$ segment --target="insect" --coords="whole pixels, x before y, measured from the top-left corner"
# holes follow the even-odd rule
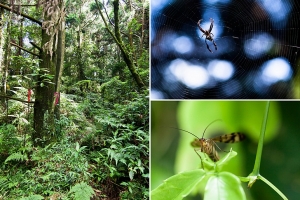
[[[212,53],[213,53],[210,49],[208,44],[207,44],[206,40],[212,41],[215,47],[215,50],[217,50],[217,46],[215,42],[214,41],[212,36],[214,36],[212,32],[211,34],[212,28],[213,30],[213,25],[214,21],[211,17],[210,19],[210,23],[211,22],[209,30],[204,30],[200,25],[200,21],[201,23],[202,19],[199,20],[197,24],[199,29],[203,34],[202,37],[205,35],[206,39],[205,37],[205,42],[207,46],[207,49]]]
[[[202,138],[197,137],[197,136],[190,132],[180,129],[181,130],[190,134],[196,137],[196,139],[195,140],[191,142],[192,148],[193,146],[196,153],[197,153],[201,160],[202,162],[202,159],[200,155],[196,152],[198,151],[202,152],[208,155],[210,159],[214,162],[217,162],[219,159],[219,157],[215,147],[216,146],[220,149],[216,144],[216,142],[231,143],[239,142],[245,139],[245,135],[241,133],[237,132],[229,134],[227,134],[208,139],[203,138],[206,130],[211,124],[220,120],[215,120],[209,124],[205,129],[203,133]],[[202,167],[203,169],[203,165],[202,163]]]

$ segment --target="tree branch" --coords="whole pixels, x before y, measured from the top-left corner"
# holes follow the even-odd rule
[[[122,40],[121,37],[119,27],[119,18],[118,14],[119,8],[119,2],[118,0],[114,0],[113,2],[114,10],[115,30],[115,34],[110,30],[106,21],[101,11],[101,9],[97,1],[98,0],[95,0],[95,1],[101,17],[104,23],[106,28],[109,33],[113,38],[119,47],[121,51],[123,58],[131,73],[137,84],[139,88],[143,88],[145,86],[142,80],[137,72],[135,68],[135,63],[134,65],[133,61],[130,56],[130,50],[127,50],[125,45],[124,45]]]
[[[42,48],[38,46],[38,45],[31,41],[30,40],[30,44],[34,47],[37,48],[41,53],[42,49]]]
[[[30,102],[21,99],[8,96],[0,95],[0,98],[10,99],[18,101],[25,103],[34,103],[34,101],[28,101]]]
[[[13,6],[18,6],[27,7],[32,6],[30,7],[35,7],[38,5],[36,4],[31,4],[33,5],[27,4],[8,4],[6,5]]]
[[[36,56],[39,57],[40,55],[35,53],[23,48],[23,47],[20,46],[12,42],[10,42],[10,44],[19,48],[26,52]]]
[[[108,20],[113,27],[114,25],[114,24],[109,17],[105,6],[104,3],[104,2],[103,0],[103,4],[102,4],[105,12],[108,19]]]
[[[115,25],[111,20],[109,17],[105,6],[103,2],[103,7],[106,15],[108,19],[108,20],[113,27],[115,27]],[[120,34],[121,33],[127,37],[128,37],[130,36],[126,33],[120,30]],[[140,39],[140,37],[136,34],[131,34],[134,36]]]
[[[111,30],[110,30],[108,25],[101,11],[101,9],[99,5],[97,0],[95,0],[98,10],[103,21],[107,30],[109,33],[113,38],[118,45],[119,45],[118,42],[117,38],[115,36]]]
[[[41,26],[42,26],[42,22],[37,20],[37,19],[34,18],[30,16],[23,13],[18,13],[18,12],[13,10],[9,7],[0,3],[0,7],[5,9],[16,14],[18,14],[24,17],[25,18],[26,18],[40,25]]]

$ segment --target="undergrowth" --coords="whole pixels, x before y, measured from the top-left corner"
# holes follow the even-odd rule
[[[22,119],[14,124],[15,117],[6,119],[5,115],[1,115],[0,138],[0,199],[123,199],[149,199],[149,169],[148,100],[145,93],[134,92],[126,95],[126,97],[118,96],[117,89],[109,99],[101,99],[97,93],[87,92],[85,97],[75,94],[61,94],[60,118],[56,120],[56,131],[57,141],[43,148],[33,146],[31,140],[33,113],[33,108],[26,110],[27,106],[10,100],[8,109],[10,115],[18,115],[29,123],[22,123]],[[122,88],[127,85],[121,84]]]

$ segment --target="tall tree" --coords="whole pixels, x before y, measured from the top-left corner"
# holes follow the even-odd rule
[[[4,95],[6,95],[7,91],[7,81],[9,64],[10,50],[10,33],[9,35],[11,24],[11,12],[8,17],[9,19],[7,25],[7,30],[8,34],[6,34],[5,42],[4,40],[2,28],[3,28],[4,24],[3,18],[4,8],[1,7],[1,11],[0,9],[1,15],[1,19],[0,23],[1,28],[0,43],[1,52],[0,53],[0,73],[2,73],[2,86],[0,90],[0,92]],[[4,106],[5,104],[4,103],[5,99],[3,97],[1,100],[3,104]],[[4,42],[4,54],[2,51],[2,45]],[[5,3],[5,1],[1,1],[1,3]]]
[[[54,112],[59,100],[59,92],[60,88],[63,64],[64,56],[64,44],[65,40],[64,25],[65,21],[64,4],[63,0],[50,0],[46,1],[42,1],[39,6],[43,6],[43,23],[33,17],[2,4],[0,6],[2,8],[22,16],[42,26],[41,43],[41,47],[33,43],[31,44],[40,50],[40,62],[39,67],[40,67],[38,79],[35,92],[34,115],[34,131],[32,135],[32,139],[35,146],[42,146],[54,140],[55,140],[55,121]],[[27,50],[17,44],[16,46],[28,52]]]
[[[128,49],[125,45],[121,37],[119,23],[120,25],[119,16],[119,0],[115,0],[113,1],[114,15],[114,33],[111,31],[101,10],[101,8],[97,0],[95,0],[98,10],[107,30],[114,40],[120,49],[124,60],[127,66],[130,71],[132,76],[137,84],[139,88],[143,88],[145,85],[142,80],[136,69],[136,65],[133,59],[132,54],[132,49]]]
[[[42,43],[43,49],[41,52],[41,59],[40,66],[43,70],[44,74],[40,74],[36,90],[36,98],[34,106],[34,125],[35,133],[33,134],[34,144],[37,145],[43,145],[47,144],[55,139],[55,113],[54,115],[55,107],[59,100],[59,94],[64,56],[64,23],[65,17],[63,0],[58,1],[52,0],[44,4],[44,19],[42,33]],[[51,77],[54,82],[45,81],[45,76],[47,80]]]

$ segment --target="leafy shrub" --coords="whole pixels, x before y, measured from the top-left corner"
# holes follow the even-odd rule
[[[6,151],[6,155],[3,159],[2,171],[0,171],[0,191],[5,191],[5,199],[34,198],[36,194],[47,198],[60,199],[89,199],[95,190],[94,198],[148,199],[149,175],[149,166],[148,101],[145,95],[134,92],[124,95],[118,92],[118,87],[109,98],[111,100],[99,98],[99,93],[86,93],[86,98],[74,95],[61,94],[60,110],[61,108],[60,118],[56,120],[56,131],[60,133],[57,138],[59,142],[50,144],[44,148],[31,146],[30,136],[27,132],[26,144],[22,146],[22,140],[15,126],[11,125],[0,126],[0,130],[4,130],[5,134],[0,133],[0,141],[6,141],[7,146],[0,146],[0,154]],[[123,84],[118,80],[113,83],[125,89],[129,85]],[[21,121],[24,112],[19,109],[19,117]],[[86,196],[81,196],[82,192],[86,190]]]
[[[2,173],[0,173],[0,177],[3,176],[9,183],[5,190],[10,197],[14,199],[27,195],[39,194],[44,196],[48,196],[58,192],[66,195],[69,190],[70,186],[74,185],[78,182],[83,181],[83,182],[88,181],[91,175],[88,171],[89,166],[84,151],[85,147],[80,147],[79,143],[73,144],[65,140],[61,142],[49,145],[44,148],[33,148],[33,151],[31,155],[27,157],[21,153],[15,153],[8,157]],[[19,163],[11,162],[14,160],[25,160],[25,163],[20,166]]]
[[[148,162],[149,149],[148,145],[149,141],[148,134],[141,130],[131,130],[127,127],[126,129],[120,129],[114,132],[112,136],[105,141],[108,147],[100,150],[100,152],[95,152],[92,154],[95,165],[93,173],[95,180],[100,184],[108,180],[116,185],[120,185],[119,189],[122,190],[122,196],[126,199],[144,199],[148,198],[148,183],[149,171]],[[106,188],[106,190],[111,190],[110,188]]]
[[[5,124],[1,126],[0,127],[0,154],[5,155],[3,156],[8,155],[12,153],[21,146],[21,142],[18,137],[15,126],[10,124]],[[1,158],[0,160],[1,162]]]

